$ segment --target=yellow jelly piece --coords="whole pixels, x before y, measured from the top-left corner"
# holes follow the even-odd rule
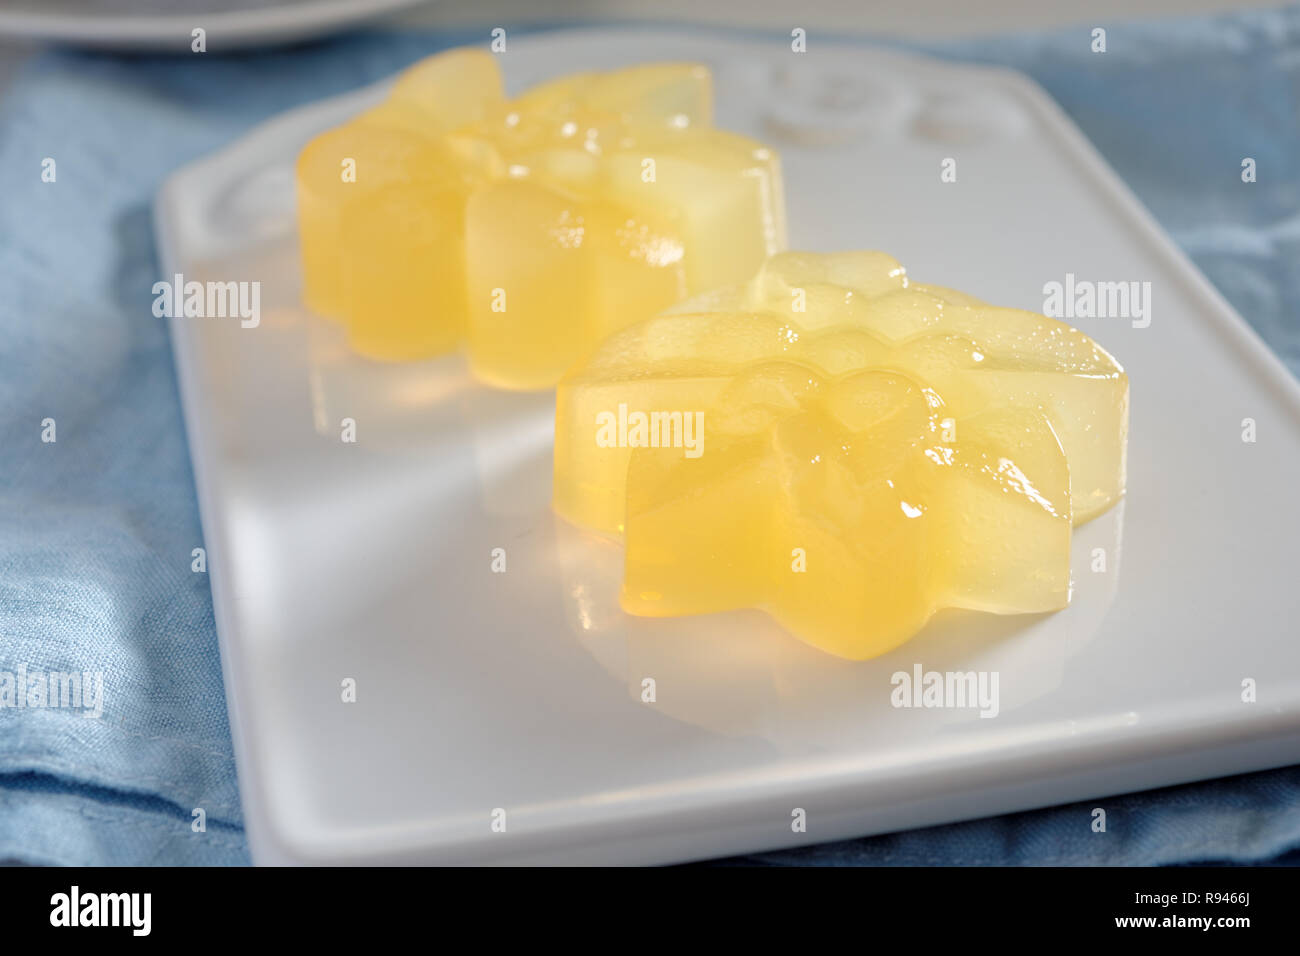
[[[610,73],[573,74],[536,86],[511,101],[505,98],[495,57],[484,51],[456,50],[427,59],[398,77],[385,102],[306,144],[297,163],[297,187],[305,304],[346,327],[352,348],[370,357],[395,360],[428,357],[465,345],[472,366],[481,379],[508,388],[546,388],[608,335],[705,289],[742,282],[786,241],[779,159],[760,143],[712,128],[712,77],[702,65],[652,63]]]
[[[1119,364],[1087,335],[1042,315],[986,305],[971,296],[911,282],[899,262],[881,252],[829,254],[787,253],[770,257],[750,282],[713,292],[614,334],[560,382],[557,393],[554,506],[561,515],[592,530],[626,537],[623,608],[637,615],[666,616],[762,607],[798,637],[831,653],[857,660],[877,656],[909,639],[939,608],[958,607],[1000,613],[1050,612],[1068,604],[1071,527],[1109,508],[1124,491],[1129,382]]]

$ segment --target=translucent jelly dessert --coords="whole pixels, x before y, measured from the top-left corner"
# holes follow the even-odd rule
[[[542,84],[511,100],[505,98],[495,57],[484,51],[456,50],[427,59],[400,76],[384,103],[308,142],[296,165],[305,302],[313,311],[342,321],[356,351],[381,359],[421,359],[464,345],[479,377],[504,387],[535,388],[553,385],[565,370],[611,332],[646,318],[697,291],[746,280],[768,255],[784,247],[785,224],[778,158],[756,141],[712,128],[712,77],[702,65],[652,64],[605,74],[578,74]]]
[[[1129,383],[1119,364],[1087,335],[1043,315],[991,306],[956,291],[911,282],[899,262],[880,252],[829,254],[787,253],[771,257],[749,283],[705,296],[614,334],[560,382],[557,393],[554,506],[563,517],[593,530],[624,536],[626,557],[621,603],[633,615],[666,616],[762,607],[799,638],[836,655],[865,660],[906,642],[939,608],[954,607],[1001,613],[1045,612],[1068,604],[1071,528],[1108,508],[1124,491]]]

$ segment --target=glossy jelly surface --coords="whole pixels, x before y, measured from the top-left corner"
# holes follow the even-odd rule
[[[577,525],[625,537],[624,609],[636,615],[668,616],[753,607],[765,609],[797,637],[832,653],[855,660],[877,656],[908,640],[939,608],[955,607],[1002,613],[1045,612],[1068,604],[1071,527],[1107,509],[1124,491],[1129,382],[1119,364],[1087,335],[1043,315],[991,306],[953,290],[913,283],[897,261],[881,252],[787,253],[770,258],[749,283],[705,296],[615,334],[560,382],[557,395],[554,507]]]
[[[453,50],[421,62],[399,77],[385,102],[306,144],[296,166],[305,303],[316,312],[344,323],[353,349],[370,357],[393,360],[425,358],[465,345],[478,377],[505,388],[546,388],[607,335],[705,289],[743,281],[786,241],[778,157],[757,141],[713,128],[711,75],[695,64],[650,64],[610,73],[567,75],[507,100],[494,55],[478,50]]]

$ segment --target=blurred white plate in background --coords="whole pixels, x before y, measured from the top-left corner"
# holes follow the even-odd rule
[[[215,52],[315,38],[380,16],[420,5],[426,0],[200,0],[9,0],[0,11],[0,37],[51,41],[108,49],[189,52],[195,27],[206,30],[207,51]]]

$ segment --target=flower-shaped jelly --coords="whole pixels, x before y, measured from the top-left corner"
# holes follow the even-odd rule
[[[560,382],[557,395],[554,506],[571,522],[626,539],[622,607],[635,615],[667,616],[753,607],[764,609],[799,638],[834,654],[859,660],[883,653],[907,640],[941,607],[959,607],[1001,613],[1045,612],[1068,604],[1071,527],[1107,509],[1124,492],[1128,378],[1117,362],[1086,334],[1042,315],[992,306],[952,290],[912,283],[897,260],[878,252],[829,254],[786,253],[770,258],[750,283],[708,295],[615,334]]]
[[[497,386],[545,388],[605,336],[707,288],[746,280],[766,256],[784,247],[784,214],[778,159],[772,151],[751,139],[712,128],[712,80],[706,67],[690,64],[651,64],[610,73],[569,75],[506,100],[496,59],[486,51],[456,50],[427,59],[398,77],[385,102],[308,142],[296,164],[305,302],[312,310],[344,322],[353,349],[380,359],[417,359],[465,345],[477,376]]]

